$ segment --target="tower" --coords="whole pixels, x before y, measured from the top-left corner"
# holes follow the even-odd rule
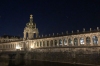
[[[39,33],[37,27],[36,29],[36,25],[33,21],[33,15],[30,15],[30,22],[27,23],[25,28],[24,29],[24,33],[23,31],[24,35],[24,39],[23,37],[24,40],[28,39],[32,39],[39,36],[38,35]]]

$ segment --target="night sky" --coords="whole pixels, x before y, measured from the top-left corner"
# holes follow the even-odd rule
[[[27,22],[29,22],[30,13],[31,14],[33,14],[34,22],[36,23],[37,27],[39,30],[40,35],[46,35],[54,33],[60,33],[60,35],[63,31],[65,33],[67,31],[71,32],[73,30],[75,33],[78,30],[82,31],[84,27],[87,30],[91,29],[89,28],[96,29],[98,27],[100,27],[100,0],[0,0],[0,36],[5,34],[9,35],[13,35],[18,36],[19,34],[22,38],[23,34],[24,27],[25,27]]]

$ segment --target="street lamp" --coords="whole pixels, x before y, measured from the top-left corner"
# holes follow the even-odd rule
[[[35,48],[32,46],[31,44],[31,48]]]
[[[18,44],[16,47],[16,50],[21,50],[21,48]]]

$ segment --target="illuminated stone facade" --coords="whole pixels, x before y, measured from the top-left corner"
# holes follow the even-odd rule
[[[4,35],[0,37],[0,43],[9,42],[22,40],[22,38],[18,36],[12,36],[8,35]]]
[[[25,28],[24,29],[23,33],[24,35],[23,40],[19,41],[11,42],[1,43],[0,46],[1,52],[2,50],[9,51],[16,51],[16,49],[20,49],[20,51],[24,51],[25,49],[25,48],[30,51],[31,50],[38,50],[42,48],[45,52],[47,50],[45,49],[50,49],[52,52],[55,51],[57,52],[57,50],[62,51],[80,51],[78,50],[82,51],[80,50],[85,51],[98,51],[99,53],[100,49],[99,47],[100,45],[100,34],[99,27],[97,27],[97,30],[91,30],[91,29],[90,27],[90,31],[85,31],[85,29],[82,30],[84,31],[80,33],[78,29],[76,33],[75,34],[72,30],[72,33],[65,32],[67,33],[65,34],[62,33],[60,36],[59,34],[55,35],[54,34],[50,36],[51,35],[47,36],[43,36],[43,34],[41,38],[39,35],[39,32],[37,27],[36,29],[36,25],[33,21],[33,18],[31,14],[30,16],[30,22],[27,23]]]
[[[24,39],[23,37],[24,41],[26,39],[33,39],[34,37],[34,35],[35,33],[37,38],[39,33],[37,27],[36,29],[36,25],[33,21],[33,18],[31,14],[30,17],[30,22],[27,23],[25,28],[24,29],[24,33],[23,31],[24,35]]]

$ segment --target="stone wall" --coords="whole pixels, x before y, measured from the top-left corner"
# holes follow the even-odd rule
[[[31,59],[34,60],[50,61],[59,62],[64,62],[68,63],[66,62],[70,63],[74,63],[89,64],[99,64],[100,66],[100,55],[99,51],[89,51],[78,48],[78,51],[77,49],[69,50],[71,51],[65,50],[64,51],[60,50],[59,51],[56,49],[53,50],[55,51],[48,49],[49,50],[45,49],[39,49],[33,51],[35,52],[31,53]]]

